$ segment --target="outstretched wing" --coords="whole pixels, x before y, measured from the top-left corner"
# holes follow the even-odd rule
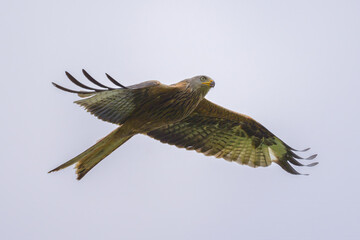
[[[204,99],[191,115],[179,122],[148,132],[147,135],[168,144],[189,150],[195,150],[209,156],[213,156],[242,164],[245,164],[254,167],[262,166],[264,167],[268,166],[273,162],[279,164],[283,169],[292,174],[299,174],[289,163],[298,166],[313,166],[318,163],[312,163],[308,165],[303,165],[295,159],[303,159],[295,154],[293,149],[287,145],[259,123],[249,117],[226,109]],[[315,158],[315,154],[308,158],[308,160]]]
[[[148,81],[138,84],[125,87],[107,74],[106,75],[111,82],[121,88],[113,88],[105,86],[97,81],[84,70],[82,70],[86,78],[91,82],[101,88],[96,88],[90,87],[80,82],[67,72],[66,73],[67,77],[76,85],[82,88],[91,91],[78,91],[69,89],[61,86],[55,83],[52,84],[61,90],[73,93],[77,93],[80,97],[85,98],[74,102],[82,106],[89,112],[102,120],[117,124],[123,124],[125,121],[137,107],[142,105],[146,100],[147,92],[149,88],[159,86],[161,82],[155,81]]]

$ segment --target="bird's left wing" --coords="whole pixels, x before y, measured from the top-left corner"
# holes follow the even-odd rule
[[[147,102],[148,90],[154,87],[162,88],[166,87],[158,81],[148,81],[125,87],[114,79],[110,75],[106,74],[107,78],[114,84],[121,88],[111,88],[100,83],[92,77],[84,70],[82,70],[85,77],[91,82],[101,88],[96,88],[90,87],[80,82],[74,77],[70,73],[66,72],[67,76],[72,83],[86,90],[76,91],[61,86],[55,83],[52,84],[61,90],[73,93],[77,93],[82,99],[75,101],[75,103],[83,107],[89,112],[102,120],[120,125],[124,123],[137,107],[138,107]]]
[[[245,164],[253,167],[264,166],[268,166],[273,162],[279,164],[283,169],[292,174],[300,174],[290,165],[303,166],[313,166],[318,163],[314,163],[304,165],[295,159],[303,159],[293,152],[297,151],[287,145],[259,123],[247,116],[228,110],[205,99],[203,99],[193,113],[186,118],[179,122],[148,132],[147,135],[168,144],[189,150],[195,150],[209,156],[213,156],[242,164]],[[307,160],[313,159],[317,156],[312,154]]]

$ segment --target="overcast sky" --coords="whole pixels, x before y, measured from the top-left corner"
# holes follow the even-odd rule
[[[359,109],[360,69],[360,5],[359,1],[165,1],[3,1],[0,5],[0,58],[2,89],[1,94],[0,239],[273,239],[360,239]],[[72,88],[63,71],[68,71],[80,80],[86,80],[80,73],[83,67],[100,82],[109,83],[104,74],[108,73],[125,85],[156,79],[167,85],[195,75],[206,74],[216,80],[216,87],[209,92],[208,99],[230,109],[253,117],[294,148],[313,147],[304,157],[317,152],[320,164],[312,168],[296,168],[303,173],[310,173],[308,177],[290,175],[275,164],[269,167],[255,169],[163,144],[145,136],[135,136],[97,166],[79,183],[72,167],[53,174],[46,174],[49,170],[77,155],[117,127],[99,120],[72,103],[78,96],[60,91],[51,85],[52,81]]]

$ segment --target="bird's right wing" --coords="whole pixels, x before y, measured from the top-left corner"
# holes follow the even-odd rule
[[[125,87],[119,83],[117,81],[107,74],[106,75],[109,79],[109,80],[120,88],[114,88],[108,87],[100,83],[93,78],[83,69],[83,73],[88,80],[102,89],[87,86],[80,82],[67,72],[66,73],[67,76],[73,83],[82,88],[91,91],[78,91],[69,89],[61,86],[55,83],[52,84],[61,90],[73,93],[77,93],[79,97],[85,98],[74,102],[82,106],[86,109],[86,110],[100,119],[109,122],[117,124],[123,124],[130,115],[137,107],[142,105],[146,100],[147,93],[150,88],[162,85],[159,81],[148,81],[138,84]]]
[[[305,166],[295,159],[303,159],[296,154],[293,149],[286,144],[259,123],[249,117],[224,108],[205,99],[203,99],[193,113],[181,121],[154,130],[147,133],[147,135],[160,141],[172,145],[189,150],[195,150],[209,156],[213,156],[242,164],[245,164],[254,167],[262,166],[263,167],[269,166],[273,162],[279,164],[283,169],[292,174],[300,174],[290,165]],[[311,160],[317,156],[313,155],[306,159]],[[318,163],[312,163],[306,166],[314,166]]]

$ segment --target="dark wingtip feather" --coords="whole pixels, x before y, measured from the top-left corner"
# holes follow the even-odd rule
[[[83,69],[82,68],[82,72],[87,79],[96,85],[100,87],[105,88],[110,90],[114,90],[115,89],[104,85],[100,83],[96,80],[88,73]]]
[[[282,168],[289,173],[293,174],[294,175],[302,175],[294,169],[287,161],[280,160],[280,161],[278,160],[273,162],[277,163],[281,168]]]
[[[291,165],[291,164],[302,167],[302,166],[311,167],[318,165],[318,162],[314,162],[309,164],[303,164],[296,160],[292,153],[289,157],[289,155],[285,158],[280,160],[274,161],[276,163],[282,168],[286,171],[292,174],[297,175],[303,175],[307,176],[310,174],[303,174],[296,171]],[[306,160],[310,160],[314,159],[317,155],[316,153],[308,158],[304,159]]]
[[[78,91],[72,90],[61,86],[53,82],[51,83],[57,88],[64,91],[72,93],[83,94],[87,94],[92,92]]]
[[[295,149],[287,145],[286,146],[293,151],[300,152],[305,152],[311,149],[310,147],[302,150]]]
[[[69,73],[66,70],[65,73],[67,77],[68,77],[70,81],[74,83],[76,85],[85,89],[97,91],[95,92],[100,92],[105,90],[97,89],[93,88],[83,84],[80,82],[74,77]]]
[[[106,72],[105,74],[106,76],[112,83],[125,89],[126,89],[128,88],[118,82],[108,74]]]
[[[288,161],[292,164],[296,166],[301,166],[312,167],[318,164],[318,162],[311,163],[309,164],[303,164],[293,158],[289,158]]]
[[[311,160],[317,157],[318,154],[315,154],[311,156],[307,158],[305,159],[307,160]]]
[[[299,159],[303,159],[303,157],[298,156],[298,155],[291,151],[289,151],[289,154],[294,158]]]
[[[294,149],[294,151],[303,152],[305,152],[311,149],[310,147],[302,150],[298,150]]]
[[[307,165],[305,166],[311,167],[315,166],[319,164],[319,162],[315,162]]]
[[[60,86],[55,83],[55,82],[51,82],[52,85],[56,87]]]

